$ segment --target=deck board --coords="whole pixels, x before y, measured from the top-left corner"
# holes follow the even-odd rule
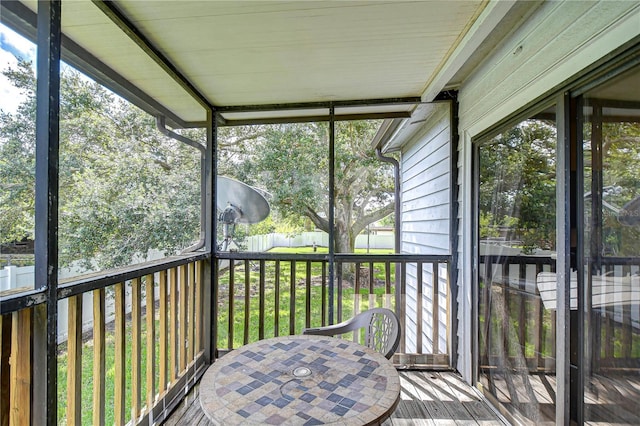
[[[446,372],[402,371],[400,375],[402,388],[401,395],[401,401],[392,416],[384,422],[382,426],[402,426],[415,425],[419,426],[452,425],[505,425],[502,421],[480,396],[454,372]],[[210,426],[214,424],[208,420],[201,408],[198,397],[198,388],[196,387],[175,410],[164,424],[168,426]]]

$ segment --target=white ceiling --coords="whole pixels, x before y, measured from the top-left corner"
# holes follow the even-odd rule
[[[446,85],[448,77],[458,70],[470,52],[499,22],[513,2],[477,0],[431,1],[153,1],[122,0],[113,3],[139,30],[213,106],[265,105],[414,97],[436,93]],[[150,58],[91,1],[66,1],[62,2],[63,33],[71,39],[186,122],[206,121],[206,109]],[[405,105],[391,106],[380,107],[380,112],[408,111],[413,107]],[[265,112],[244,113],[241,118],[265,117]],[[279,116],[303,115],[299,112],[275,113]],[[28,0],[25,4],[35,11],[35,2]],[[349,113],[359,112],[352,107]]]

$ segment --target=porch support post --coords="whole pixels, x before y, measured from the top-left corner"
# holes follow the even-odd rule
[[[37,24],[37,99],[36,122],[36,149],[35,228],[35,288],[45,289],[46,303],[37,307],[33,333],[33,376],[32,423],[55,425],[57,421],[57,340],[58,222],[59,122],[61,19],[61,4],[59,0],[38,1]]]
[[[205,249],[210,255],[208,262],[206,262],[204,294],[205,306],[203,310],[203,324],[205,325],[204,338],[205,358],[210,364],[216,356],[217,334],[216,319],[218,314],[217,301],[217,269],[218,261],[216,257],[216,199],[215,192],[216,184],[215,179],[217,167],[216,161],[217,155],[217,128],[216,111],[212,108],[207,108],[207,140],[206,144],[203,179],[205,183],[201,186],[206,193],[202,200],[205,204],[204,215],[204,227]]]
[[[335,215],[334,211],[335,199],[334,201],[335,193],[335,140],[335,108],[332,103],[330,107],[329,130],[329,233],[329,245],[328,249],[329,257],[329,265],[328,269],[329,279],[329,302],[328,300],[329,307],[328,311],[329,319],[329,325],[334,324],[334,309],[335,269],[334,265],[335,259]]]
[[[556,166],[557,180],[557,209],[556,213],[557,241],[557,293],[556,340],[556,375],[557,379],[556,418],[556,425],[570,425],[570,341],[571,337],[570,328],[570,281],[571,275],[570,252],[570,231],[571,227],[570,216],[570,180],[570,98],[568,92],[557,96],[557,162]]]
[[[459,135],[458,131],[459,117],[458,115],[459,107],[457,92],[453,92],[450,107],[450,125],[451,129],[450,142],[450,221],[449,237],[450,244],[449,285],[449,294],[450,294],[448,310],[450,328],[448,331],[448,336],[450,360],[450,366],[457,370],[458,354],[458,257],[459,240],[458,236],[459,226],[458,216],[459,208],[459,192],[458,171],[459,149]]]

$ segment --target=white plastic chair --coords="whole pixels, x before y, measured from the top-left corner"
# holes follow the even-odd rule
[[[311,335],[338,336],[350,332],[356,332],[361,329],[365,328],[365,341],[364,345],[373,349],[383,354],[387,359],[391,359],[399,344],[401,335],[400,328],[400,321],[393,311],[386,308],[373,308],[358,314],[349,320],[334,325],[316,328],[309,328],[303,329],[302,334]]]

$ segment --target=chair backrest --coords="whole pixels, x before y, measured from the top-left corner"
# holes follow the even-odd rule
[[[385,308],[373,308],[358,314],[352,318],[339,324],[324,327],[304,329],[301,333],[306,334],[334,336],[344,334],[350,332],[356,332],[361,329],[365,329],[365,340],[364,345],[369,347],[381,353],[389,360],[395,352],[399,344],[401,335],[400,322],[398,318],[392,310]]]
[[[392,357],[398,347],[400,340],[400,321],[393,311],[385,308],[373,308],[357,315],[362,317],[366,320],[365,337],[365,345],[381,353],[388,359]]]

